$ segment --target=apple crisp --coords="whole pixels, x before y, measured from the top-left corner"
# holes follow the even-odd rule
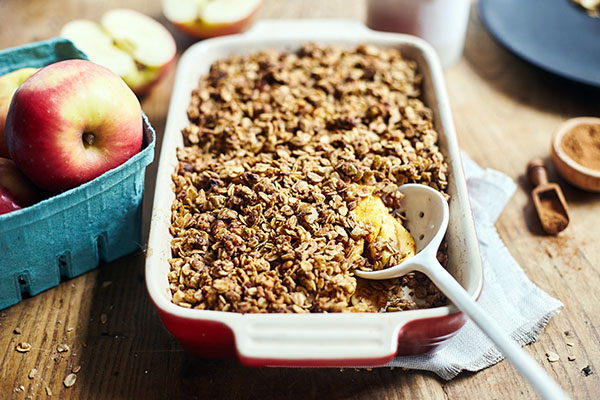
[[[189,125],[183,129],[184,147],[177,149],[178,164],[172,176],[176,198],[172,204],[170,282],[172,301],[182,307],[248,313],[283,312],[372,312],[395,311],[443,305],[447,301],[429,279],[418,272],[387,281],[365,281],[354,276],[353,269],[375,270],[394,265],[406,256],[393,239],[375,232],[377,228],[368,217],[360,218],[369,207],[397,209],[402,196],[396,188],[405,183],[422,183],[444,192],[447,186],[447,166],[437,144],[438,135],[433,127],[431,110],[419,99],[421,78],[415,61],[405,59],[397,49],[380,49],[366,44],[350,49],[308,43],[295,52],[264,51],[217,61],[200,80],[187,110]],[[367,248],[368,238],[379,235],[380,239]],[[367,208],[362,201],[369,198],[378,200]],[[399,215],[391,226],[401,225]]]

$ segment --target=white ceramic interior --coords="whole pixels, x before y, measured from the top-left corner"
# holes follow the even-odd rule
[[[429,190],[421,190],[420,186],[408,184],[400,187],[399,189],[405,196],[402,202],[402,209],[400,210],[406,218],[406,227],[415,239],[417,254],[425,247],[442,231],[446,230],[445,221],[446,217],[445,210],[441,203],[445,200],[440,196],[436,196]],[[442,238],[445,235],[441,233]]]
[[[383,47],[393,46],[401,49],[405,56],[415,60],[423,77],[423,100],[433,110],[435,127],[440,135],[439,144],[449,164],[450,220],[446,236],[449,255],[449,271],[474,299],[480,294],[483,281],[481,262],[456,138],[440,64],[432,48],[425,42],[412,36],[371,31],[358,21],[338,20],[274,20],[257,22],[251,30],[243,34],[202,41],[189,48],[179,62],[161,151],[146,262],[146,284],[152,300],[162,312],[188,319],[218,321],[229,326],[235,335],[235,342],[240,355],[248,358],[283,359],[352,359],[384,357],[396,352],[399,329],[407,322],[427,318],[445,316],[458,311],[454,306],[391,313],[283,314],[244,314],[188,309],[172,304],[167,275],[170,269],[167,259],[171,257],[169,226],[173,198],[171,176],[177,163],[175,148],[183,145],[181,129],[188,124],[186,109],[200,76],[208,72],[211,63],[218,59],[268,49],[295,50],[302,44],[310,41],[348,46],[367,43]]]

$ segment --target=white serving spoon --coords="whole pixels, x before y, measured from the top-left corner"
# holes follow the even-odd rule
[[[530,383],[544,399],[569,399],[558,384],[549,377],[546,373],[528,354],[503,332],[499,325],[481,309],[463,288],[446,270],[437,260],[436,254],[447,229],[449,217],[449,208],[446,200],[438,191],[427,186],[419,184],[404,184],[399,189],[405,196],[402,202],[402,210],[406,216],[406,227],[415,239],[417,255],[395,266],[382,270],[370,272],[355,270],[355,275],[365,279],[374,279],[378,280],[396,278],[413,271],[419,271],[427,275],[440,290],[463,312],[470,317],[481,330],[495,343],[504,355]]]

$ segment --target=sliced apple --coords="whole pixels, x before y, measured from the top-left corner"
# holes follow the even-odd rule
[[[160,68],[172,60],[176,52],[176,47],[174,39],[165,27],[153,19],[145,15],[135,11],[127,9],[114,9],[105,13],[101,20],[101,24],[113,39],[118,47],[126,51],[138,62],[148,67],[155,68]]]
[[[373,259],[378,258],[381,265],[385,268],[390,262],[391,258],[394,254],[398,255],[401,261],[416,254],[416,244],[414,239],[404,226],[391,214],[379,196],[372,194],[359,201],[354,211],[357,221],[370,225],[372,228],[369,234],[365,237],[368,247],[369,253]],[[397,252],[381,251],[381,246],[386,243],[391,243]]]
[[[261,0],[163,0],[162,4],[165,17],[172,23],[184,32],[192,36],[199,38],[205,38],[219,36],[236,33],[246,30],[252,22],[261,4]]]
[[[370,225],[372,228],[366,239],[369,243],[373,242],[380,234],[385,216],[389,214],[387,208],[381,199],[377,196],[370,194],[362,199],[357,205],[354,211],[356,216],[357,221]]]
[[[134,59],[126,52],[115,45],[113,40],[99,24],[88,20],[74,20],[66,24],[61,31],[61,36],[65,37],[69,39],[90,58],[90,60],[109,69],[121,77],[125,77],[135,74],[137,69]]]
[[[67,23],[61,31],[61,36],[68,38],[88,56],[91,61],[104,66],[121,76],[131,89],[138,95],[145,93],[148,89],[158,82],[173,63],[176,53],[176,44],[170,33],[159,23],[153,19],[136,11],[125,9],[116,9],[108,11],[103,17],[100,24],[87,20],[77,20]]]
[[[403,225],[395,218],[391,215],[388,216],[393,222],[395,229],[395,238],[399,251],[402,253],[403,257],[413,257],[416,253],[416,243],[413,237]]]

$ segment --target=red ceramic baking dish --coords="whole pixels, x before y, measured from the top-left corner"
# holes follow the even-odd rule
[[[423,101],[433,110],[435,126],[439,134],[439,144],[449,164],[450,221],[446,237],[449,258],[448,269],[474,299],[478,297],[483,285],[482,267],[456,138],[440,65],[431,47],[421,40],[410,36],[372,31],[355,21],[333,20],[281,20],[260,22],[245,34],[207,40],[191,46],[181,58],[178,68],[161,152],[146,262],[146,282],[149,293],[167,330],[191,353],[206,358],[239,358],[244,364],[258,366],[367,366],[383,365],[397,355],[417,354],[429,351],[452,336],[465,323],[465,317],[453,306],[387,313],[244,314],[183,308],[172,303],[168,280],[171,237],[168,230],[173,198],[171,175],[177,163],[176,148],[183,145],[181,131],[188,123],[186,110],[199,77],[207,72],[215,60],[265,49],[293,50],[308,42],[351,46],[367,43],[382,47],[394,46],[400,49],[404,56],[415,60],[423,77]]]

